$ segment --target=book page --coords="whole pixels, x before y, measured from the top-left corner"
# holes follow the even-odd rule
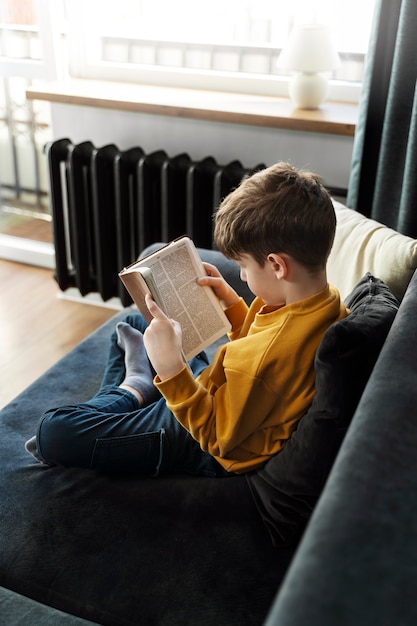
[[[184,237],[141,260],[120,274],[122,279],[125,272],[137,271],[142,267],[150,268],[153,280],[157,286],[158,298],[162,304],[162,308],[167,315],[181,324],[183,340],[183,351],[187,361],[230,330],[230,325],[217,299],[210,287],[202,287],[196,282],[196,278],[205,274],[203,266],[194,245],[189,238]]]

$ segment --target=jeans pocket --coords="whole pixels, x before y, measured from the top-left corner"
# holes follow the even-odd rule
[[[157,476],[160,472],[164,455],[164,451],[166,444],[165,429],[158,431],[128,436],[106,438],[96,440],[92,454],[91,463],[91,468],[103,472],[127,472],[138,473],[150,476]]]

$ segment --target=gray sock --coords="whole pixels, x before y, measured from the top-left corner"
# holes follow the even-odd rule
[[[33,437],[26,441],[25,443],[25,447],[26,451],[33,455],[34,458],[38,461],[42,463],[46,464],[46,462],[37,452],[36,436],[33,436]]]
[[[141,332],[127,323],[121,322],[116,325],[117,341],[118,345],[125,353],[125,364],[126,374],[122,384],[126,384],[136,390],[142,395],[145,405],[149,404],[158,398],[159,393],[153,383],[153,373],[146,351],[143,340],[143,336]]]

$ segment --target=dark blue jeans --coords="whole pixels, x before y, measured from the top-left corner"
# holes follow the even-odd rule
[[[115,331],[111,338],[110,353],[100,389],[90,401],[49,410],[41,418],[37,433],[37,452],[48,464],[88,468],[106,472],[128,471],[153,476],[166,472],[176,472],[215,477],[229,475],[211,455],[202,451],[199,445],[180,424],[168,408],[162,395],[150,406],[142,407],[131,393],[118,387],[125,375],[124,354],[117,343]],[[206,354],[202,353],[189,362],[195,377],[208,365]],[[147,325],[139,313],[126,316],[125,321],[143,332]]]

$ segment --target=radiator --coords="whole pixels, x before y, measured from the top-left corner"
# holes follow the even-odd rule
[[[164,150],[147,153],[138,146],[122,152],[114,144],[98,148],[88,141],[75,145],[68,138],[49,143],[46,148],[50,182],[50,193],[56,261],[55,277],[61,291],[75,286],[83,296],[93,292],[99,293],[104,301],[117,296],[125,306],[132,302],[118,277],[118,271],[135,261],[139,253],[148,245],[157,241],[166,242],[187,233],[198,247],[212,248],[213,215],[222,198],[237,186],[244,176],[264,168],[264,163],[246,169],[238,159],[221,166],[212,155],[195,162],[185,152],[171,158]]]

